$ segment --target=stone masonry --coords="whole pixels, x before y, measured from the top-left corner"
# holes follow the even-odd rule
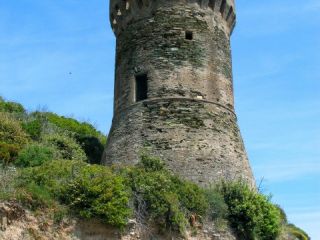
[[[254,185],[254,180],[237,123],[234,107],[230,36],[235,25],[235,8],[233,0],[110,0],[110,21],[117,39],[116,54],[114,117],[105,152],[102,160],[104,164],[136,164],[139,160],[139,153],[146,148],[150,153],[163,159],[168,167],[174,172],[203,186],[207,185],[221,179],[243,179]]]

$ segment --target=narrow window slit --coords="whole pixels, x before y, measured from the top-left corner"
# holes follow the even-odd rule
[[[208,6],[213,10],[214,10],[215,4],[215,0],[209,0],[209,2]]]
[[[147,74],[140,74],[135,76],[135,101],[137,102],[142,101],[146,99],[147,99],[148,85],[148,79]]]
[[[191,31],[186,31],[185,34],[185,39],[189,40],[193,40],[193,32]]]
[[[224,16],[224,12],[226,7],[226,0],[223,0],[220,8],[220,12],[222,16]]]

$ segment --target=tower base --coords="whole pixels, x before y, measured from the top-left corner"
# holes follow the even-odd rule
[[[114,164],[126,164],[131,165],[139,162],[139,156],[142,150],[146,149],[152,155],[160,157],[171,171],[202,186],[207,186],[215,182],[223,180],[233,180],[240,179],[245,181],[252,186],[254,186],[254,180],[242,139],[236,120],[236,116],[233,111],[222,106],[216,103],[200,100],[181,98],[172,98],[168,99],[152,99],[139,102],[133,105],[114,118],[108,141],[102,161],[105,165]]]

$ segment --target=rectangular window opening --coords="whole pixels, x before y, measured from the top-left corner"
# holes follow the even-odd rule
[[[136,102],[138,102],[147,99],[148,85],[148,81],[147,74],[140,74],[135,76],[136,83],[135,86],[135,98]]]
[[[185,34],[185,38],[188,40],[193,40],[193,32],[191,31],[186,31]]]
[[[224,17],[224,13],[226,6],[226,0],[223,0],[221,5],[220,8],[220,12],[223,17]]]

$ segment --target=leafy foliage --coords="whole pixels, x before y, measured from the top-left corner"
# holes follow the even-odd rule
[[[76,139],[76,140],[80,145],[87,155],[89,163],[100,163],[103,154],[104,146],[106,143],[106,138],[101,132],[96,130],[92,125],[86,122],[80,122],[74,119],[61,116],[53,113],[48,112],[40,113],[42,112],[37,112],[32,115],[43,121],[47,121],[49,123],[46,125],[52,125],[57,127],[59,132],[60,131]]]
[[[11,117],[6,113],[0,112],[0,142],[6,143],[9,144],[13,144],[19,147],[21,147],[27,143],[28,139],[26,134],[21,127],[20,122]]]
[[[71,160],[68,161],[64,160],[54,160],[52,161],[44,162],[44,164],[36,167],[26,168],[21,170],[20,175],[18,179],[18,186],[21,187],[32,182],[40,186],[45,186],[46,190],[47,188],[54,198],[58,199],[62,194],[66,185],[75,178],[75,176],[79,174],[80,170],[87,164],[83,161]]]
[[[115,174],[108,168],[96,165],[88,165],[81,169],[80,173],[75,178],[75,179],[68,184],[62,196],[65,203],[69,205],[84,218],[90,218],[97,217],[109,224],[115,226],[122,228],[126,225],[127,220],[131,213],[129,206],[130,192],[129,188],[126,186],[122,177]]]
[[[269,198],[250,189],[246,184],[239,182],[233,183],[221,183],[220,190],[228,207],[228,219],[232,226],[236,231],[240,238],[248,240],[261,239],[263,240],[276,239],[280,232],[281,228],[281,214],[276,206],[271,203]]]
[[[0,102],[0,112],[17,113],[25,113],[26,111],[22,105],[18,103],[14,102],[7,102],[3,99],[1,97]]]
[[[27,113],[21,104],[12,102],[7,102],[0,97],[0,164],[6,167],[0,169],[0,199],[17,199],[26,206],[33,210],[40,209],[53,209],[53,217],[55,222],[60,222],[70,209],[81,216],[87,218],[98,217],[111,225],[123,228],[132,214],[139,220],[159,224],[163,229],[183,232],[194,223],[190,220],[196,219],[199,223],[206,218],[212,220],[227,219],[231,225],[242,239],[259,239],[263,240],[276,239],[280,231],[281,225],[285,227],[288,236],[293,239],[306,240],[310,239],[306,233],[292,224],[288,224],[284,211],[271,203],[269,198],[251,189],[243,183],[223,183],[211,189],[203,189],[192,183],[176,176],[166,169],[164,164],[160,159],[142,154],[140,163],[133,167],[106,167],[94,165],[88,165],[84,160],[94,163],[99,163],[106,141],[106,137],[89,123],[81,122],[49,112],[39,112]],[[11,162],[19,168],[10,167]]]
[[[20,149],[26,144],[28,140],[27,136],[23,130],[22,129],[18,121],[11,117],[6,113],[0,112],[0,162],[1,162],[5,165],[7,165],[15,161],[16,158]]]
[[[19,189],[17,193],[16,198],[25,206],[32,210],[43,209],[51,207],[55,204],[55,202],[46,186],[35,184],[37,183],[31,182]]]
[[[9,144],[1,142],[0,143],[0,163],[1,163],[5,166],[9,165],[9,164],[14,162],[16,159],[18,155],[19,150],[20,150],[19,146],[18,146],[14,144]]]
[[[59,156],[58,152],[55,148],[46,146],[39,144],[30,144],[32,145],[27,145],[25,148],[20,151],[16,161],[15,160],[15,165],[22,167],[33,167],[42,165],[43,163],[54,159],[54,158]]]
[[[52,123],[62,129],[75,133],[80,136],[92,136],[96,137],[100,139],[102,144],[106,144],[106,139],[102,133],[98,131],[90,124],[86,122],[78,122],[78,121],[74,119],[61,116],[58,115],[53,113],[48,113],[48,111],[45,115],[50,123]]]
[[[163,227],[182,232],[186,229],[190,216],[193,215],[200,217],[204,215],[208,207],[203,190],[196,185],[190,182],[184,181],[173,175],[167,170],[164,168],[164,164],[157,158],[149,157],[144,154],[140,166],[134,169],[129,173],[129,177],[132,190],[135,194],[135,204],[141,204],[141,198],[146,208],[144,211],[151,220],[156,222]],[[136,206],[137,209],[141,209],[141,206]]]
[[[79,144],[76,141],[76,140],[66,135],[56,134],[50,134],[52,135],[48,135],[44,136],[44,142],[49,146],[51,146],[59,150],[59,152],[61,155],[62,159],[71,160],[86,160],[86,155]]]
[[[90,124],[86,122],[80,122],[74,119],[65,117],[49,112],[44,112],[38,111],[27,113],[21,104],[13,102],[7,102],[2,98],[0,98],[0,141],[9,144],[13,144],[21,149],[28,139],[31,139],[39,143],[48,143],[47,135],[53,135],[60,136],[60,140],[54,142],[69,143],[64,147],[60,148],[62,151],[63,158],[69,159],[73,156],[80,159],[86,159],[91,163],[100,163],[106,141],[106,137],[101,132],[97,130]],[[81,154],[77,149],[76,155],[71,155],[70,148],[66,150],[66,146],[76,147],[75,143],[82,148]],[[22,139],[18,139],[19,135],[15,135],[14,133],[18,133],[23,135]],[[6,158],[8,158],[8,154],[6,152]],[[86,154],[85,158],[82,156]],[[12,162],[13,158],[9,161]]]
[[[224,199],[223,195],[215,188],[208,188],[210,189],[206,189],[205,194],[206,194],[206,198],[208,202],[209,208],[207,212],[207,213],[209,220],[213,221],[217,220],[224,219],[227,217],[228,211],[228,207],[225,202]]]
[[[23,122],[22,125],[23,130],[30,136],[33,140],[38,141],[40,140],[42,129],[42,121],[41,123],[40,119],[34,119],[34,120]]]

